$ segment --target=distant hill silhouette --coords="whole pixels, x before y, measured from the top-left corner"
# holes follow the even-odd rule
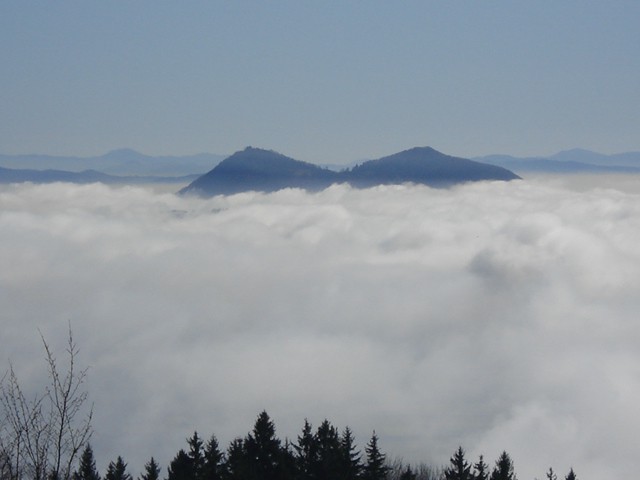
[[[343,172],[336,172],[308,163],[296,160],[273,151],[247,147],[224,160],[209,172],[202,176],[180,191],[180,193],[193,193],[207,196],[236,193],[246,191],[258,191],[269,192],[285,188],[301,188],[309,190],[321,190],[335,183],[348,183],[357,187],[367,187],[384,184],[416,183],[434,186],[449,186],[457,183],[482,180],[510,180],[520,178],[505,168],[480,163],[471,160],[448,156],[428,147],[415,148],[376,160],[370,160]]]
[[[81,184],[91,183],[118,184],[170,183],[184,183],[192,180],[199,175],[191,175],[176,177],[154,176],[119,176],[109,175],[93,170],[87,170],[79,172],[49,169],[44,170],[26,169],[12,169],[0,167],[0,184],[32,182],[33,183],[46,183],[61,182]]]
[[[559,173],[640,173],[640,152],[631,152],[608,155],[577,148],[570,150],[566,150],[547,157],[517,157],[506,155],[491,155],[475,158],[475,160],[507,168],[516,172]]]
[[[225,156],[205,153],[193,155],[175,156],[152,156],[143,154],[131,149],[125,148],[111,151],[103,155],[91,157],[57,156],[35,154],[27,155],[12,155],[0,154],[0,167],[22,170],[53,170],[79,173],[91,170],[115,176],[147,176],[178,177],[196,174],[202,174],[210,170],[216,164],[222,160]]]

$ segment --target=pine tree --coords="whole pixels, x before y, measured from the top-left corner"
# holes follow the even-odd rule
[[[212,435],[204,448],[204,461],[200,476],[200,480],[219,480],[222,478],[224,467],[224,454],[219,450],[219,446],[216,436]]]
[[[450,466],[444,471],[445,479],[448,480],[472,480],[473,477],[471,473],[471,466],[465,459],[465,453],[461,445],[450,459]]]
[[[275,426],[266,412],[262,411],[259,415],[254,426],[252,433],[247,436],[245,440],[245,446],[251,466],[252,478],[263,480],[277,480],[281,453],[281,442],[275,435]]]
[[[337,430],[333,427],[329,421],[325,419],[318,428],[316,434],[317,456],[317,461],[315,465],[313,477],[319,480],[332,480],[339,477],[339,470],[341,466],[341,453],[339,436]]]
[[[367,458],[362,477],[365,480],[386,480],[389,469],[385,464],[385,455],[379,450],[378,443],[378,438],[374,430],[370,440],[365,449]]]
[[[191,466],[193,474],[193,480],[201,480],[202,471],[205,463],[203,448],[203,441],[198,435],[196,430],[190,439],[186,439],[189,446],[189,451],[188,455],[191,460]]]
[[[240,438],[235,438],[230,444],[227,450],[226,459],[224,466],[224,478],[228,480],[244,480],[249,478],[249,462],[247,453],[244,444],[244,440]]]
[[[192,459],[182,448],[170,463],[168,469],[168,480],[194,480],[195,478]]]
[[[363,467],[361,459],[361,454],[357,451],[353,434],[348,426],[344,429],[340,440],[342,469],[342,478],[345,480],[357,480],[362,472]]]
[[[480,455],[478,462],[474,464],[474,468],[473,479],[476,480],[489,480],[489,467],[484,461],[483,455]]]
[[[73,473],[73,480],[102,480],[97,470],[93,452],[90,444],[87,444],[80,458],[79,469]]]
[[[144,473],[140,475],[140,480],[159,480],[160,468],[152,456],[148,463],[146,463],[144,467],[145,469]]]
[[[105,476],[105,480],[132,480],[131,475],[126,472],[127,464],[123,460],[121,456],[118,456],[116,462],[110,462],[108,466],[107,473]]]
[[[547,480],[557,480],[557,476],[551,467],[550,467],[546,475]]]
[[[297,473],[297,478],[301,480],[311,480],[313,477],[312,472],[317,460],[317,448],[316,439],[312,432],[312,426],[306,418],[304,424],[301,434],[297,439],[297,444],[293,444],[294,456],[294,462]]]
[[[571,468],[570,471],[565,478],[565,480],[577,480],[577,478],[573,470],[573,468]]]
[[[491,475],[490,480],[517,480],[514,472],[514,468],[513,463],[510,457],[505,450],[503,452],[497,461]]]

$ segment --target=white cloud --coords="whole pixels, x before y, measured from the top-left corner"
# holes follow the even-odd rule
[[[640,232],[640,197],[630,189],[566,188],[562,185],[524,182],[470,184],[449,190],[402,186],[355,190],[339,185],[314,195],[291,189],[267,195],[254,193],[208,199],[185,198],[128,187],[37,185],[4,187],[0,192],[0,298],[3,312],[2,353],[16,365],[24,381],[38,386],[43,365],[37,329],[61,349],[69,319],[81,349],[81,360],[90,365],[90,392],[96,408],[94,447],[102,466],[121,453],[136,472],[152,454],[165,466],[195,428],[205,437],[214,432],[223,444],[249,431],[258,412],[264,408],[274,417],[280,436],[296,437],[306,416],[316,425],[326,417],[340,427],[352,426],[362,447],[375,428],[386,452],[409,460],[445,463],[458,445],[493,462],[503,448],[513,455],[520,478],[542,477],[550,465],[561,473],[572,465],[581,478],[627,478],[636,470],[632,449],[640,421],[634,399],[640,396],[640,329],[636,320],[640,304],[635,288],[640,277],[640,255],[635,244]]]

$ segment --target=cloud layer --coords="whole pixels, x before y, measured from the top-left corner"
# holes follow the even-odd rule
[[[291,189],[267,195],[254,193],[208,199],[184,198],[133,187],[34,185],[3,187],[0,194],[0,298],[3,332],[0,344],[4,362],[11,358],[25,384],[39,386],[44,366],[37,328],[62,352],[68,320],[81,349],[81,362],[91,366],[89,388],[96,410],[94,447],[101,468],[121,453],[135,472],[154,454],[164,468],[195,428],[205,437],[214,432],[223,444],[251,429],[256,414],[265,408],[275,420],[280,437],[296,438],[306,417],[316,426],[326,417],[339,427],[351,425],[362,448],[374,428],[386,453],[413,461],[445,463],[458,444],[493,461],[504,448],[513,456],[520,478],[542,477],[549,466],[562,473],[573,466],[581,478],[624,478],[636,471],[634,446],[640,425],[637,401],[640,396],[640,298],[636,293],[640,274],[640,197],[631,189],[566,188],[562,185],[525,182],[481,183],[445,190],[396,185],[360,191],[337,185],[315,195]]]

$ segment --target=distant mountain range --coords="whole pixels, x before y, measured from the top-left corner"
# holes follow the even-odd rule
[[[367,161],[350,169],[338,172],[290,158],[273,151],[249,147],[225,159],[210,171],[197,179],[179,192],[183,194],[190,193],[207,196],[236,193],[251,190],[269,192],[289,187],[311,190],[320,190],[336,183],[348,183],[357,187],[368,187],[384,184],[414,183],[435,186],[448,186],[458,183],[483,180],[509,180],[521,178],[512,172],[499,166],[485,164],[471,160],[448,156],[429,147],[418,147],[376,160]]]
[[[99,182],[112,184],[153,183],[157,182],[186,184],[197,179],[183,191],[194,191],[204,185],[209,185],[201,191],[232,193],[250,188],[266,191],[291,186],[315,190],[340,181],[362,187],[380,184],[409,182],[440,185],[491,178],[505,172],[498,170],[491,170],[490,166],[500,167],[516,174],[547,173],[551,174],[576,173],[640,173],[640,151],[606,155],[582,149],[567,150],[547,157],[517,157],[505,155],[489,155],[469,160],[445,155],[428,147],[412,149],[376,160],[366,161],[341,170],[336,164],[326,168],[292,159],[266,150],[250,148],[226,158],[222,155],[206,153],[182,156],[149,156],[130,149],[115,150],[100,156],[82,157],[39,155],[0,155],[0,183],[31,182],[38,183],[61,182],[84,183]]]
[[[0,184],[32,182],[33,183],[44,183],[63,182],[81,184],[100,182],[106,184],[133,184],[156,183],[185,183],[193,180],[199,176],[197,174],[178,177],[150,176],[117,176],[105,174],[94,170],[86,170],[78,172],[50,169],[43,170],[23,169],[12,169],[0,167]]]
[[[480,157],[475,157],[474,160],[507,168],[517,173],[523,174],[536,172],[541,173],[640,173],[640,152],[631,152],[609,155],[602,154],[582,149],[573,149],[560,152],[548,157],[517,157],[505,155],[491,155]]]
[[[134,176],[157,177],[182,177],[190,175],[206,173],[226,156],[206,153],[182,156],[149,156],[130,149],[117,149],[100,156],[86,157],[38,155],[0,155],[0,167],[23,170],[52,170],[81,173],[90,170],[113,176],[125,177]]]

